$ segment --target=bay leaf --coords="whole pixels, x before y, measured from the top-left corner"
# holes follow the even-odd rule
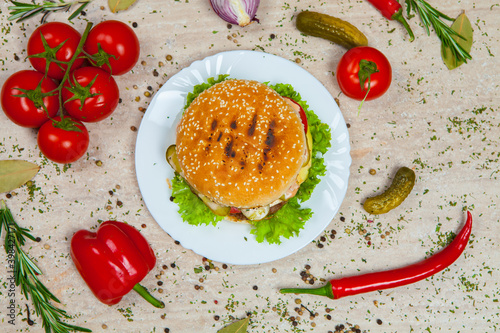
[[[127,9],[137,1],[138,0],[108,0],[108,6],[111,11],[111,12],[115,13],[119,11],[125,10]]]
[[[473,39],[473,30],[470,22],[465,12],[460,15],[455,20],[451,26],[451,29],[456,32],[461,36],[465,38],[463,39],[458,36],[451,36],[463,49],[469,53],[472,47]],[[464,61],[458,60],[453,55],[451,51],[449,46],[442,45],[441,52],[442,58],[449,70],[455,69],[464,63]]]
[[[242,319],[235,322],[225,327],[218,331],[218,333],[246,333],[249,322],[249,317]]]
[[[21,160],[0,160],[0,193],[8,192],[13,190],[23,185],[30,180],[36,175],[40,168],[39,166],[33,163],[27,161]]]

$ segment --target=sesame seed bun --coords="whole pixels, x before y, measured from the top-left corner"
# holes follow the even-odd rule
[[[254,81],[236,79],[223,81],[207,89],[196,98],[185,111],[177,128],[176,151],[183,176],[192,187],[218,204],[242,208],[250,208],[268,205],[280,198],[287,189],[296,182],[297,175],[305,161],[307,147],[303,124],[299,116],[287,102],[275,91],[264,84]]]

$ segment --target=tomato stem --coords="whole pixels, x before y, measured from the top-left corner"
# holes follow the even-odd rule
[[[60,114],[62,120],[64,118],[63,109],[64,111],[63,105],[62,90],[64,83],[68,80],[71,70],[73,64],[83,51],[83,47],[90,31],[93,25],[93,22],[88,22],[86,27],[83,33],[79,43],[71,59],[68,61],[68,65],[64,75],[60,82],[59,86],[58,86],[57,90],[59,94],[60,110]]]
[[[379,71],[375,62],[366,60],[367,59],[361,59],[359,62],[359,70],[358,75],[361,91],[365,91],[365,82],[368,81],[367,86],[366,93],[358,108],[358,115],[360,114],[361,108],[369,93],[371,88],[371,75]]]
[[[161,301],[152,296],[147,290],[147,289],[138,283],[139,284],[134,285],[133,289],[147,301],[155,307],[158,308],[164,308],[165,306],[164,302]]]

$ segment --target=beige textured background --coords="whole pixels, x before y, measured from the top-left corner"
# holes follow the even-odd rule
[[[52,163],[40,155],[36,142],[36,131],[15,126],[0,111],[0,159],[24,159],[41,165],[31,197],[26,187],[18,188],[11,199],[1,194],[20,224],[42,238],[40,243],[29,243],[25,248],[45,273],[40,278],[61,301],[61,305],[73,318],[68,322],[90,328],[95,332],[163,332],[167,328],[174,333],[215,332],[227,324],[251,312],[250,332],[334,332],[337,325],[354,326],[365,332],[495,332],[500,328],[499,277],[500,258],[499,214],[500,100],[499,86],[500,26],[498,22],[500,4],[497,0],[429,1],[453,18],[465,10],[474,28],[473,61],[450,72],[441,61],[439,41],[433,32],[427,36],[417,17],[410,21],[417,38],[410,44],[403,28],[396,22],[387,21],[366,1],[263,1],[258,11],[259,24],[229,29],[213,12],[208,1],[140,0],[128,11],[111,14],[105,2],[96,0],[88,7],[87,15],[74,20],[74,27],[82,32],[87,21],[114,19],[137,24],[136,32],[141,42],[141,57],[133,72],[117,78],[123,101],[110,119],[88,126],[91,136],[88,154],[68,168]],[[348,190],[340,209],[325,231],[326,237],[335,229],[337,238],[322,242],[320,238],[289,257],[262,265],[222,267],[224,263],[214,262],[216,268],[196,274],[193,269],[204,265],[201,256],[176,244],[153,220],[141,198],[135,175],[134,156],[136,131],[150,99],[144,95],[150,85],[155,92],[171,76],[194,61],[222,51],[239,49],[262,50],[293,61],[298,58],[302,66],[322,82],[334,97],[338,97],[345,120],[350,126],[351,153],[353,160]],[[96,227],[98,220],[120,219],[140,228],[157,253],[158,265],[141,283],[167,304],[164,310],[154,309],[132,292],[117,305],[110,307],[97,302],[78,274],[69,255],[69,241],[74,231]],[[279,287],[304,286],[299,274],[309,264],[312,277],[327,279],[399,267],[419,261],[431,250],[438,250],[439,235],[459,229],[465,219],[465,210],[471,210],[475,218],[471,245],[454,265],[433,277],[410,286],[335,300],[311,296],[300,296],[303,305],[319,315],[312,319],[304,312],[294,327],[290,317],[296,315],[295,295],[279,295]],[[371,45],[385,53],[393,67],[393,84],[382,98],[365,103],[361,115],[357,116],[358,103],[340,94],[333,74],[337,63],[345,50],[324,40],[302,36],[294,27],[294,14],[305,9],[328,13],[353,23],[367,35]],[[8,2],[0,3],[0,83],[16,71],[30,67],[26,58],[26,40],[39,23],[37,17],[21,24],[8,21]],[[385,215],[375,217],[367,215],[360,205],[366,197],[383,188],[398,167],[403,165],[415,168],[417,183],[412,193],[401,207]],[[42,332],[41,320],[31,313],[36,325],[29,327],[26,322],[26,301],[18,292],[16,326],[7,323],[7,277],[5,255],[0,254],[0,332]],[[66,21],[67,13],[51,15],[48,20]],[[371,236],[370,245],[358,229],[365,229]],[[377,171],[376,175],[369,175],[371,167]]]

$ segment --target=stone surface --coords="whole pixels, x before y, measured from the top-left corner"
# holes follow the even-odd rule
[[[498,57],[500,53],[499,1],[429,1],[453,18],[465,10],[474,28],[473,60],[450,72],[441,60],[439,40],[432,30],[428,37],[417,16],[409,20],[417,38],[411,44],[402,26],[381,16],[367,1],[262,1],[258,13],[259,23],[231,28],[214,13],[208,1],[139,1],[128,10],[113,15],[104,2],[91,2],[84,15],[73,20],[73,26],[82,32],[87,22],[115,19],[134,25],[141,44],[141,57],[132,72],[116,78],[122,100],[112,117],[88,126],[91,138],[87,155],[69,167],[55,164],[42,157],[36,145],[36,130],[17,127],[0,111],[0,159],[25,159],[41,166],[31,191],[25,186],[1,195],[19,223],[41,238],[41,243],[28,242],[24,247],[44,273],[40,278],[61,301],[61,307],[73,317],[67,321],[100,332],[198,332],[213,332],[251,313],[249,332],[333,332],[342,325],[347,328],[357,326],[363,332],[495,332],[500,326],[498,294],[500,234],[499,211],[500,102]],[[259,50],[295,61],[317,78],[338,101],[349,130],[353,161],[347,194],[338,212],[321,236],[301,250],[281,260],[260,265],[240,266],[214,262],[210,270],[196,271],[207,264],[201,256],[181,246],[159,227],[146,208],[137,184],[134,162],[135,141],[144,111],[152,98],[144,96],[150,86],[154,94],[170,77],[197,60],[227,50]],[[110,307],[97,301],[79,276],[69,254],[71,234],[80,229],[92,229],[107,218],[125,221],[140,229],[157,253],[157,266],[141,283],[167,304],[164,310],[154,309],[133,292],[118,304]],[[341,95],[334,76],[336,65],[345,49],[321,39],[303,36],[294,28],[294,15],[305,8],[333,15],[356,25],[369,38],[369,44],[385,53],[393,66],[393,83],[386,95],[365,103],[358,116],[358,102]],[[432,278],[404,287],[335,300],[305,295],[299,297],[278,294],[279,287],[308,286],[299,275],[309,265],[308,278],[316,277],[315,287],[329,279],[404,266],[418,261],[441,248],[440,241],[451,232],[457,232],[465,219],[465,211],[470,209],[475,219],[470,245],[452,266]],[[0,83],[17,70],[30,68],[26,53],[27,39],[40,22],[36,17],[22,23],[8,22],[8,1],[0,4]],[[4,332],[42,332],[42,321],[33,313],[33,307],[17,289],[15,298],[10,297],[6,254],[0,255],[0,330]],[[399,166],[413,167],[417,175],[416,186],[403,205],[383,216],[370,216],[360,207],[365,198],[384,189]],[[16,305],[15,327],[9,323],[7,306],[12,298]],[[66,21],[67,12],[49,15],[48,21]],[[35,325],[27,326],[25,304],[29,304]],[[301,303],[307,310],[296,313]],[[336,239],[328,238],[335,229]],[[308,311],[319,314],[312,319]]]

